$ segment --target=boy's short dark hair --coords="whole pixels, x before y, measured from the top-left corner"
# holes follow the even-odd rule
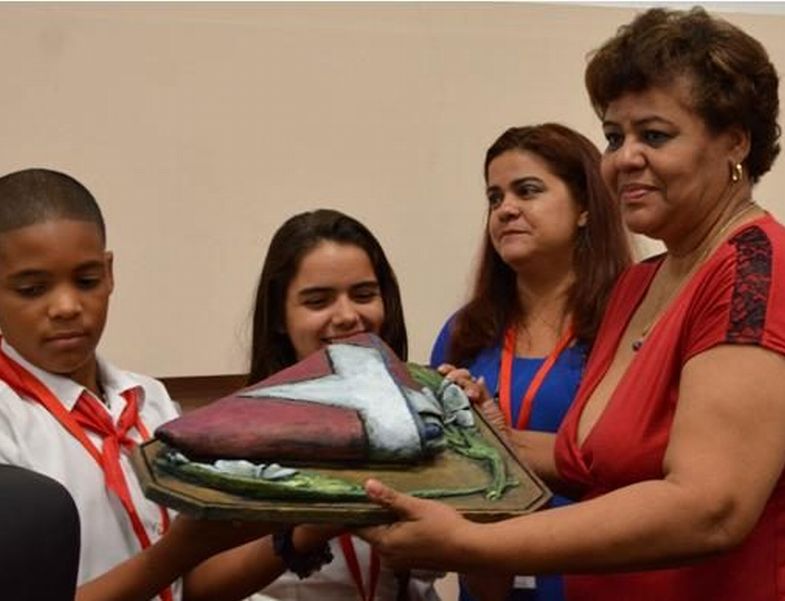
[[[0,234],[53,219],[70,219],[94,223],[98,227],[103,243],[106,238],[106,231],[103,217],[95,199],[88,189],[75,179],[61,172],[42,168],[31,168],[8,174],[0,178]]]

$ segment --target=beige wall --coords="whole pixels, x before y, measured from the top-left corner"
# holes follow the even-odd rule
[[[116,260],[117,288],[102,351],[121,365],[158,375],[193,375],[244,371],[251,300],[265,247],[274,229],[292,213],[321,206],[336,207],[361,219],[380,237],[401,280],[414,360],[425,360],[437,328],[463,297],[483,222],[481,163],[486,146],[507,126],[556,119],[579,129],[599,143],[601,135],[581,84],[586,55],[635,12],[628,8],[524,4],[144,4],[0,5],[1,128],[0,163],[3,173],[28,166],[50,166],[73,173],[94,191],[105,211]],[[785,68],[785,16],[727,14],[763,42],[780,68]],[[784,218],[785,166],[782,161],[757,191],[762,203]]]

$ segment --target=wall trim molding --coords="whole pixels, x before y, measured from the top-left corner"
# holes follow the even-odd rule
[[[158,378],[164,385],[172,399],[179,403],[184,411],[205,405],[243,387],[246,380],[246,374],[218,374],[220,375],[203,376],[162,377]]]

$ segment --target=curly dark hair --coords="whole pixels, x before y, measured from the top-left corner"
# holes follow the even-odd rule
[[[619,274],[631,261],[628,239],[622,224],[619,207],[611,198],[600,174],[600,153],[594,144],[581,134],[558,123],[547,123],[538,125],[509,128],[487,150],[484,166],[484,175],[487,182],[489,164],[496,158],[507,151],[528,152],[542,159],[554,175],[564,182],[574,200],[589,216],[587,225],[579,229],[573,252],[573,263],[576,279],[568,295],[568,310],[572,313],[577,337],[589,345],[593,342],[612,287]],[[502,260],[491,243],[486,224],[484,240],[470,300],[456,315],[452,326],[447,358],[452,364],[465,365],[481,350],[497,343],[510,323],[525,316],[525,309],[519,305],[516,290],[516,272]]]
[[[693,108],[713,132],[721,132],[732,126],[740,126],[749,132],[751,147],[744,164],[753,184],[770,169],[780,149],[778,141],[781,131],[777,121],[779,109],[777,73],[764,48],[758,41],[735,26],[721,19],[710,16],[703,8],[695,7],[688,11],[653,8],[639,15],[630,23],[619,28],[616,34],[591,55],[585,74],[585,83],[595,112],[602,118],[609,103],[628,92],[640,92],[654,86],[667,86],[680,77],[686,76],[692,87]]]

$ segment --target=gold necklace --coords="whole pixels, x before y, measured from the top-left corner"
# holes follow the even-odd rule
[[[642,347],[647,337],[651,330],[658,321],[665,309],[678,295],[684,286],[707,257],[714,246],[714,243],[709,243],[678,284],[671,293],[665,296],[663,300],[657,303],[654,315],[647,323],[638,337],[634,339],[631,346],[633,351],[636,352]],[[740,210],[737,210],[728,220],[713,238],[717,240],[721,240],[733,223],[737,221],[744,215],[759,207],[754,201],[751,201]]]
[[[555,334],[558,336],[560,336],[562,332],[562,327],[565,320],[564,316],[561,318],[558,324],[554,324],[539,315],[533,315],[534,319],[538,321],[544,325]],[[525,324],[523,328],[528,330]]]

